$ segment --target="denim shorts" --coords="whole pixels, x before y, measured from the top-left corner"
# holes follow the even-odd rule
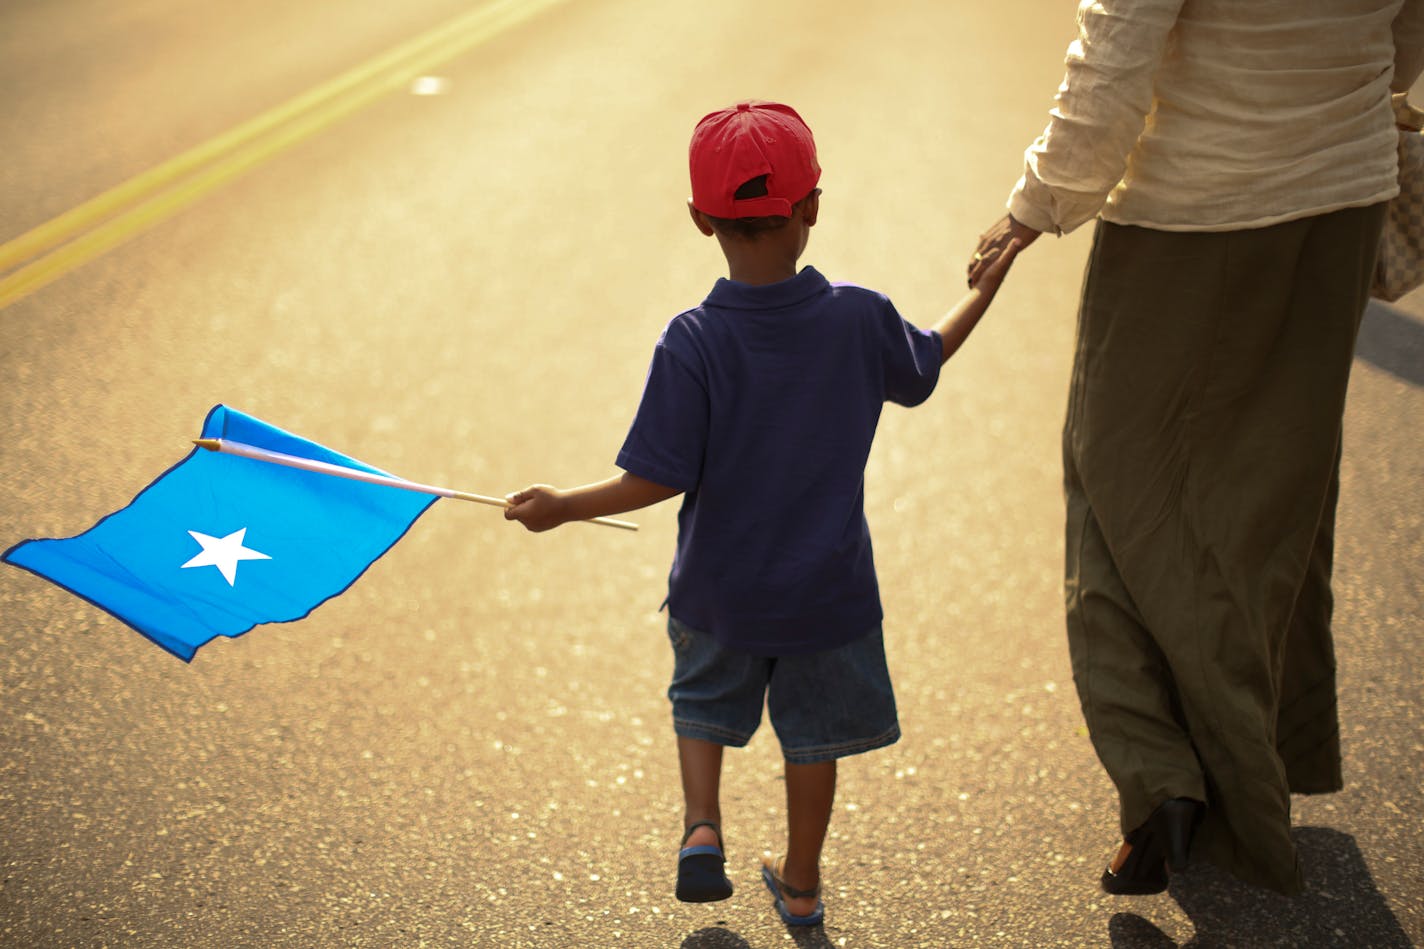
[[[846,645],[819,652],[780,657],[763,657],[725,648],[714,638],[669,618],[668,630],[675,657],[673,677],[668,693],[672,703],[675,732],[680,736],[736,747],[745,746],[760,725],[764,704],[787,761],[798,765],[828,761],[892,744],[901,736],[880,626]]]

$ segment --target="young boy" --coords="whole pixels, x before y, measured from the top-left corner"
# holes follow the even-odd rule
[[[719,786],[723,746],[743,747],[760,724],[764,701],[785,757],[788,833],[785,857],[763,861],[762,877],[787,925],[814,925],[822,921],[819,864],[835,791],[837,759],[896,742],[900,730],[880,632],[882,613],[863,503],[863,472],[884,401],[913,406],[931,395],[941,367],[982,317],[1019,248],[1011,244],[953,310],[928,332],[907,324],[883,295],[850,284],[831,284],[811,267],[796,269],[819,211],[819,170],[812,133],[793,109],[771,102],[744,102],[702,118],[690,141],[691,217],[699,231],[718,240],[730,268],[702,304],[673,318],[657,343],[637,413],[617,461],[623,474],[570,490],[537,484],[509,496],[505,516],[539,532],[571,521],[631,511],[682,494],[677,548],[669,579],[669,632],[675,656],[671,698],[686,806],[675,894],[689,903],[730,897],[720,825]]]

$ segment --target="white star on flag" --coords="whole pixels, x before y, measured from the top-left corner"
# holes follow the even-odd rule
[[[230,586],[234,586],[238,561],[272,559],[269,555],[244,546],[246,526],[221,538],[190,530],[187,532],[204,548],[184,564],[183,568],[214,566],[219,570]]]

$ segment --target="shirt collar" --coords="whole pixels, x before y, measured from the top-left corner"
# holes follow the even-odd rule
[[[724,308],[756,310],[784,308],[796,305],[822,292],[829,287],[829,282],[814,267],[806,266],[792,278],[772,284],[762,285],[751,285],[720,277],[704,301],[705,306]]]

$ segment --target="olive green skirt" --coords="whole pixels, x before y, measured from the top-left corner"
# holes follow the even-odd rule
[[[1245,880],[1291,894],[1302,887],[1290,830],[1290,793],[1318,793],[1341,788],[1330,579],[1343,411],[1356,334],[1367,296],[1384,206],[1378,204],[1245,231],[1182,234],[1099,222],[1086,272],[1064,438],[1067,626],[1075,682],[1094,747],[1120,794],[1122,831],[1135,829],[1163,799],[1191,796],[1209,805],[1192,850]]]

